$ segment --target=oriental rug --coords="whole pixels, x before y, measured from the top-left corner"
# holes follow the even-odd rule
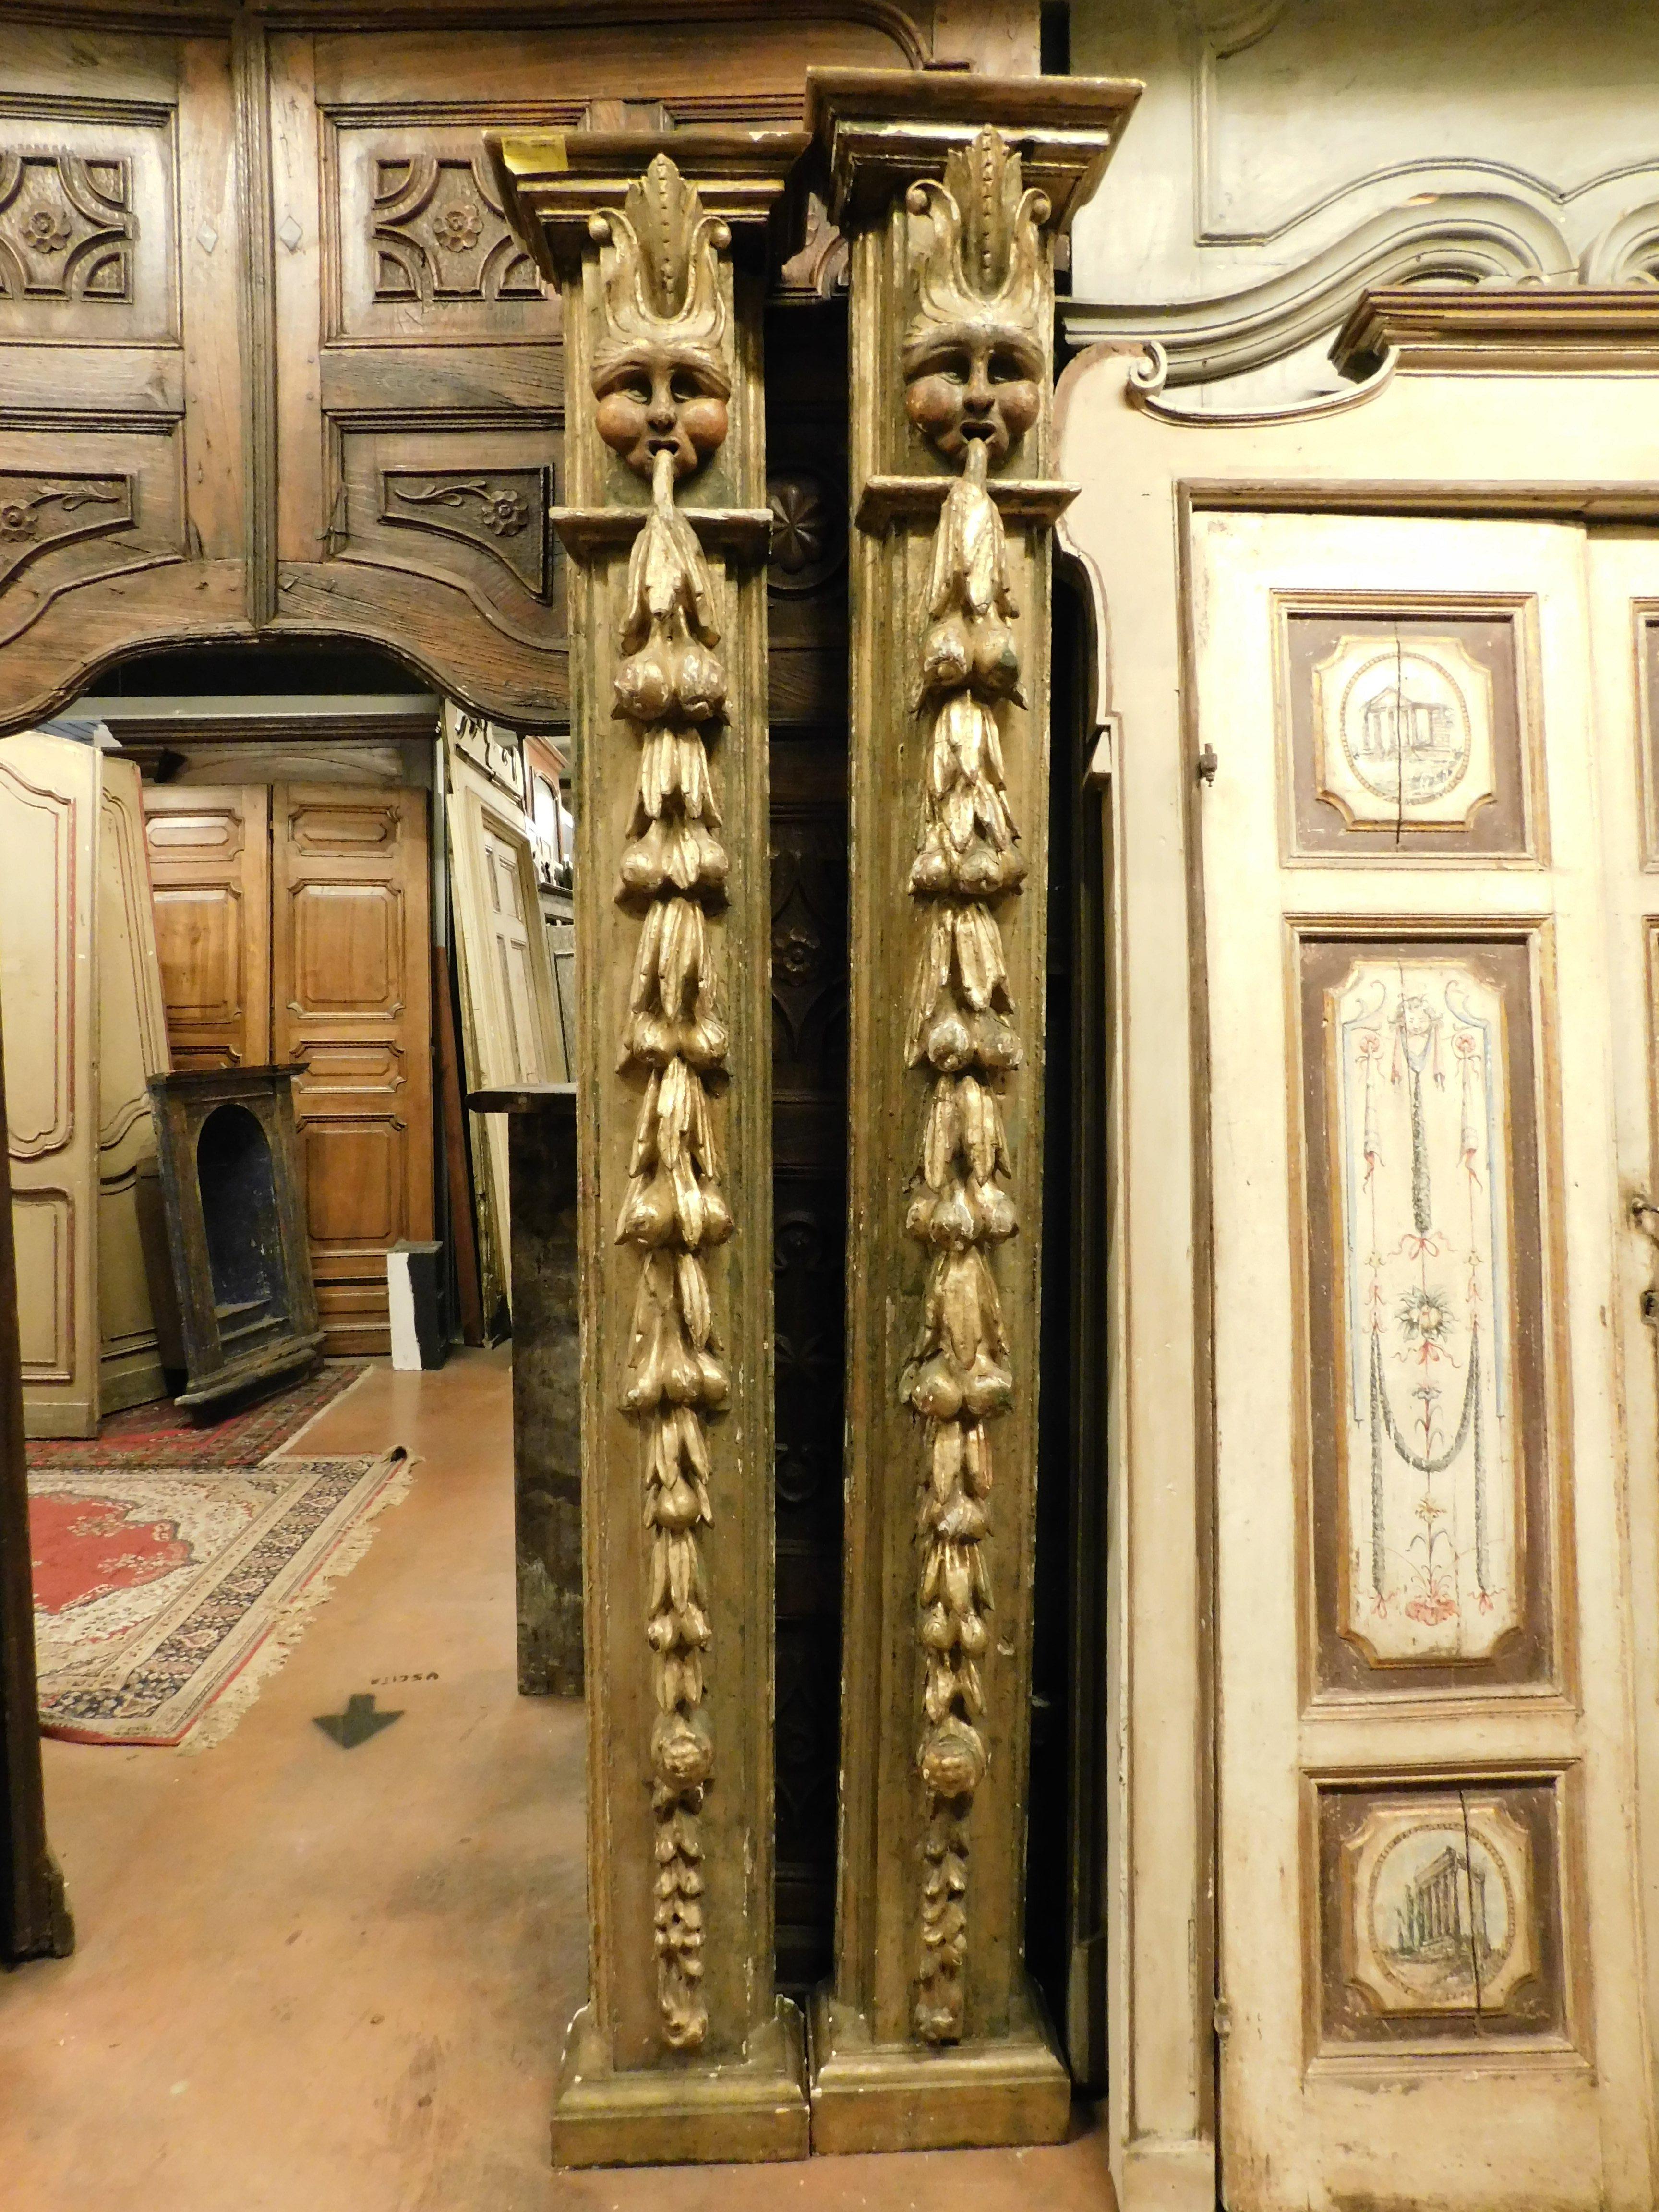
[[[228,1734],[307,1626],[313,1610],[368,1547],[374,1515],[407,1492],[410,1464],[402,1449],[383,1458],[272,1458],[257,1468],[33,1470],[29,1480],[40,1710],[43,1732],[75,1742],[205,1747]]]
[[[253,1468],[286,1444],[325,1407],[333,1402],[368,1371],[366,1363],[349,1361],[326,1365],[275,1392],[254,1405],[204,1426],[168,1399],[130,1408],[101,1420],[96,1439],[29,1439],[27,1463],[33,1468],[115,1469],[118,1468]]]

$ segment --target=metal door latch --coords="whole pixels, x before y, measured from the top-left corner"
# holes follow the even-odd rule
[[[1218,758],[1212,747],[1206,744],[1198,756],[1196,765],[1196,770],[1199,781],[1208,785],[1213,781],[1218,767]]]

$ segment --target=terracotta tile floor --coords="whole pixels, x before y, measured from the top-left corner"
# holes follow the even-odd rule
[[[382,1515],[374,1541],[231,1739],[204,1755],[46,1744],[50,1820],[80,1928],[76,1955],[0,1977],[0,2194],[9,2212],[778,2212],[778,2208],[952,2208],[952,2212],[1108,2212],[1112,2202],[1102,2139],[1088,2131],[1060,2149],[815,2160],[785,2167],[640,2172],[556,2175],[547,2163],[547,2121],[560,2037],[585,1984],[581,1712],[573,1704],[518,1698],[514,1686],[508,1370],[505,1353],[469,1353],[430,1376],[377,1369],[304,1435],[305,1449],[346,1454],[405,1445],[422,1458],[410,1498]],[[404,1718],[348,1754],[312,1723],[368,1689]]]

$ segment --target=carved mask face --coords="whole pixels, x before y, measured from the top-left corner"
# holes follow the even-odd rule
[[[1044,366],[1039,349],[1026,334],[1009,329],[957,327],[917,341],[906,349],[907,410],[910,419],[938,452],[952,460],[959,460],[971,439],[985,442],[988,466],[998,467],[1039,415]]]
[[[602,368],[595,377],[596,423],[602,439],[637,473],[649,480],[657,451],[672,451],[677,477],[691,475],[720,445],[727,435],[729,383],[716,361],[691,349],[665,344],[641,344]]]

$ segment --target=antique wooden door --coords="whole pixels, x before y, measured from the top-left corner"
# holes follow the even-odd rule
[[[399,1239],[431,1237],[433,1206],[428,857],[426,793],[414,789],[291,784],[272,788],[272,1060],[295,1067],[295,1103],[319,1310],[330,1355],[383,1352],[390,1347],[386,1252]]]
[[[143,792],[156,933],[173,1064],[183,1070],[268,1065],[270,1053],[270,789],[261,786],[151,786]]]
[[[394,1241],[430,1237],[433,1204],[428,852],[424,792],[334,785],[146,787],[144,799],[160,957],[173,1059],[179,1066],[291,1065],[319,1308],[330,1357],[384,1352],[390,1346],[385,1253]]]
[[[1619,1145],[1646,1171],[1653,879],[1637,862],[1631,591],[1595,650],[1588,540],[1577,523],[1226,512],[1195,518],[1193,575],[1207,1031],[1215,1519],[1219,2034],[1223,2198],[1232,2212],[1341,2205],[1589,2206],[1638,2202],[1645,2169],[1624,1398],[1615,1310],[1632,1242]],[[1645,897],[1618,959],[1607,836],[1624,840]],[[1651,1416],[1632,1490],[1653,1488]],[[1624,1060],[1627,1114],[1614,1113],[1614,1045]]]

